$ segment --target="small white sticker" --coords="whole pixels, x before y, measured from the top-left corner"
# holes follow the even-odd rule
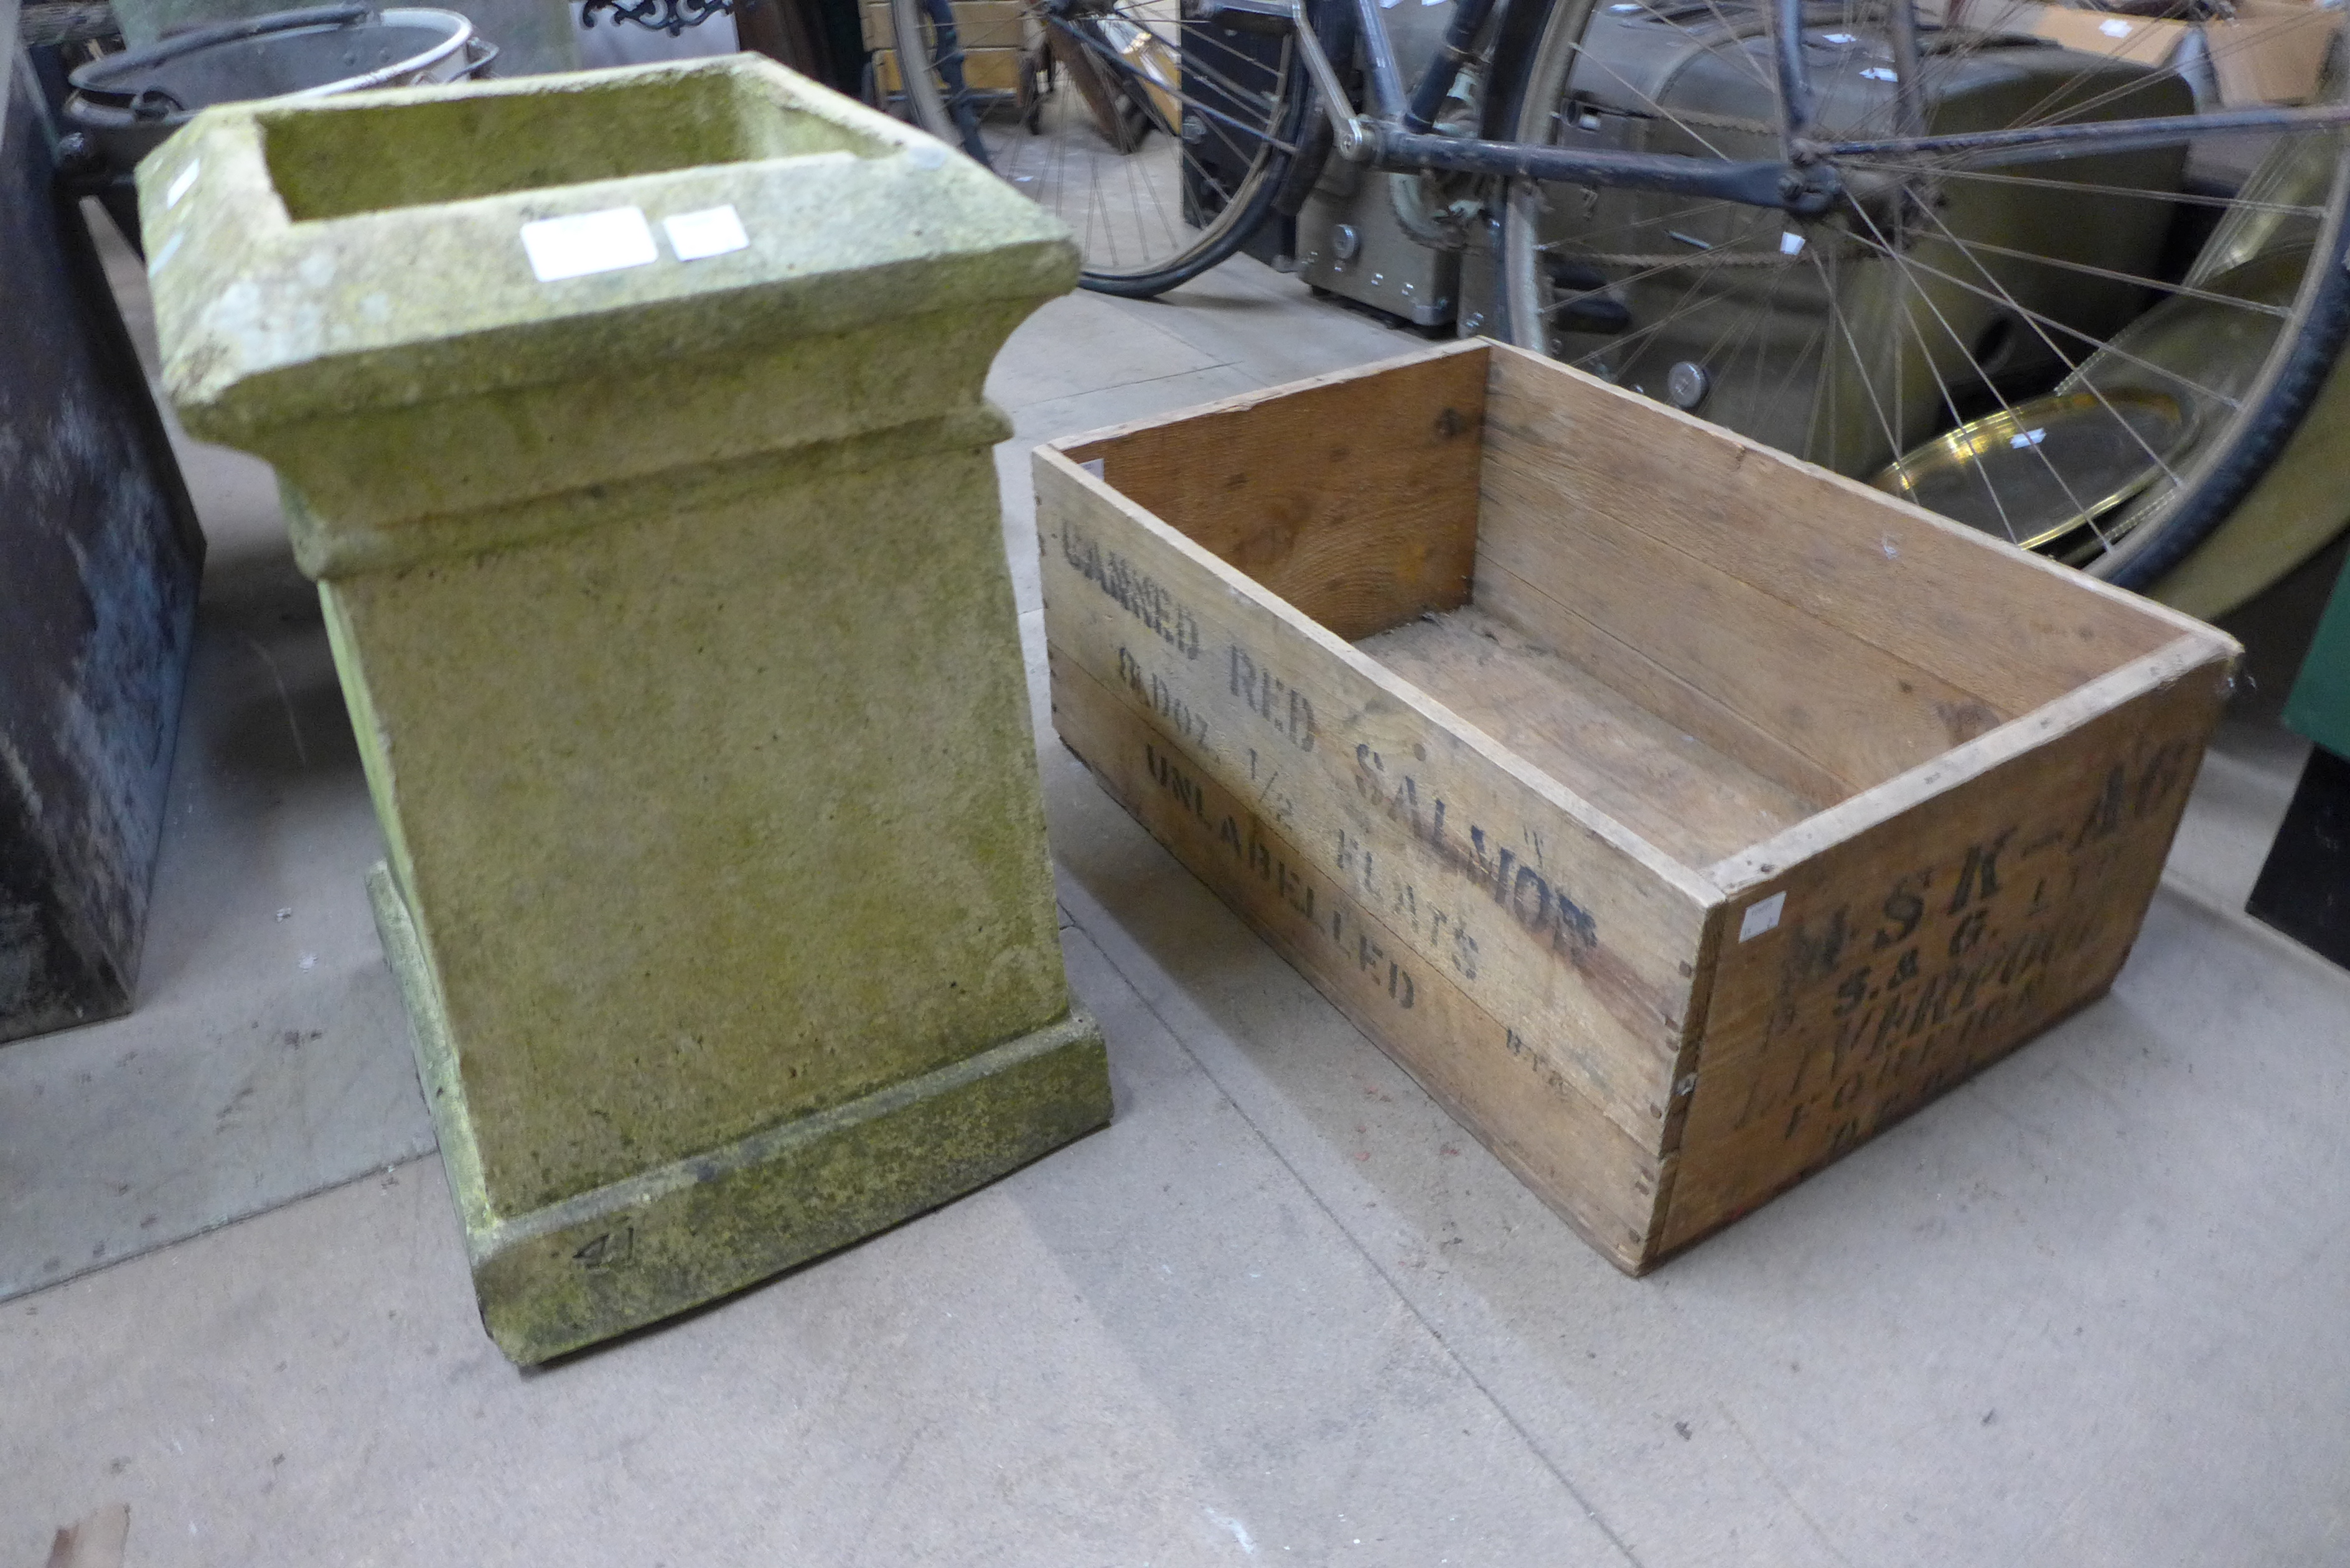
[[[165,191],[164,206],[166,211],[174,208],[197,181],[201,168],[201,160],[192,160],[172,182]]]
[[[1791,231],[1783,232],[1779,244],[1780,251],[1783,254],[1793,256],[1800,254],[1804,248],[1806,242],[1804,235]]]
[[[1783,890],[1754,903],[1744,911],[1739,939],[1742,942],[1750,940],[1774,929],[1780,921],[1786,896]]]
[[[1855,34],[1841,32],[1834,32],[1823,35],[1825,42],[1838,45],[1851,45],[1857,41]]]
[[[2133,30],[2129,23],[2116,19],[2109,19],[2100,23],[2099,31],[2106,36],[2116,38],[2126,38]]]
[[[2011,437],[2011,447],[2016,449],[2026,449],[2042,444],[2044,441],[2046,433],[2045,428],[2024,431]]]
[[[551,282],[650,264],[660,259],[654,238],[642,211],[633,206],[525,223],[519,233],[536,277],[542,282]]]
[[[1862,78],[1887,83],[1898,82],[1898,73],[1889,67],[1865,67],[1858,73]]]
[[[1085,461],[1079,464],[1086,472],[1097,478],[1106,480],[1106,459],[1097,458]]]
[[[663,227],[677,259],[683,262],[707,258],[747,248],[748,239],[737,211],[731,203],[712,208],[671,216],[663,220]]]

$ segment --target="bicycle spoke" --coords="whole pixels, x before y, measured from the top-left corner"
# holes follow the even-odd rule
[[[2088,389],[2111,419],[2121,428],[2175,485],[2181,482],[2166,459],[2154,450],[2114,406],[2105,391],[2085,374],[2080,383]],[[1949,239],[1950,244],[1963,253],[2012,311],[2020,309],[2010,292],[1997,283],[1995,275],[1974,258],[1967,247],[1935,213],[1928,214]],[[2050,352],[2062,358],[2061,351],[2036,320],[2030,325]],[[2101,542],[2109,544],[2093,518],[2090,524]]]
[[[2011,302],[1993,292],[1921,262],[1911,260],[1909,265],[1918,271],[1935,277],[2045,326],[2186,388],[2230,410],[2241,407],[2239,400],[2204,386],[2174,370],[2162,367],[2041,312]],[[1861,244],[1899,260],[1887,246],[1871,237],[1856,234],[1852,237]]]
[[[2177,192],[2012,174],[1975,168],[1943,164],[1907,163],[1872,158],[1839,161],[1846,167],[1857,165],[1873,171],[1927,173],[1938,179],[1959,179],[2055,190],[2073,194],[2093,194],[2206,207],[2226,211],[2252,212],[2316,218],[2324,215],[2324,208],[2298,204],[2274,203],[2189,192]]]
[[[1916,292],[1980,383],[1991,392],[2002,411],[2012,417],[2014,409],[1929,292],[1921,287]],[[1912,326],[1929,373],[1934,377],[1936,388],[1955,425],[1965,422],[1948,383],[1933,367],[1934,353],[1922,330]],[[2028,450],[2037,458],[2074,511],[2085,516],[2088,511],[2043,446],[2036,443]],[[1978,465],[1975,471],[2000,517],[2011,543],[2022,545],[2013,523],[1987,471]],[[2138,442],[2155,462],[2168,472],[2160,456],[2140,439]],[[1858,214],[1881,239],[1882,233],[1864,210]],[[1896,254],[1896,265],[1907,267],[1907,260]],[[2124,422],[2123,429],[2136,438],[2137,432]]]

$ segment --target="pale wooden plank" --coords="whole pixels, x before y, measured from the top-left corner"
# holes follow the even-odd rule
[[[1489,557],[1481,564],[1475,603],[1489,613],[1590,670],[1638,701],[1668,724],[1702,739],[1722,753],[1817,807],[1847,797],[1856,787],[1617,637],[1600,628]]]
[[[1524,351],[1496,347],[1489,362],[1488,443],[1497,461],[1529,470],[1562,510],[1590,526],[1641,533],[1914,666],[1921,666],[2011,717],[2155,649],[2198,623],[1832,473]]]
[[[1427,610],[1451,608],[1466,601],[1476,548],[1485,372],[1482,350],[1415,358],[1372,374],[1347,374],[1304,384],[1274,401],[1242,400],[1068,449],[1073,458],[1102,460],[1109,485],[1308,617],[1347,639],[1368,636]]]
[[[1268,822],[1192,763],[1179,740],[1154,725],[1075,662],[1055,653],[1051,670],[1055,728],[1116,800],[1588,1241],[1619,1267],[1636,1272],[1648,1262],[1658,1231],[1661,1161],[1610,1120],[1548,1056],[1481,1007],[1440,969],[1418,964],[1403,937],[1323,874]]]
[[[2190,621],[2190,630],[2159,649],[2116,670],[1993,732],[1832,806],[1773,837],[1708,867],[1708,877],[1727,894],[1738,898],[1784,868],[1815,857],[2052,740],[2155,687],[2192,680],[2210,682],[2224,702],[2241,647],[2223,633]]]
[[[1549,464],[1528,460],[1523,443],[1505,440],[1497,426],[1486,459],[1476,601],[1523,625],[1540,607],[1517,584],[1534,586],[1557,605],[1632,648],[1841,782],[1838,798],[1894,776],[2011,718],[1971,691],[1892,655],[1637,528],[1617,526],[1555,490]],[[1730,736],[1706,735],[1718,747]]]
[[[1357,643],[1357,648],[1443,702],[1461,717],[1663,849],[1693,865],[1722,858],[1814,814],[1815,805],[1610,688],[1595,674],[1475,606],[1422,617]]]

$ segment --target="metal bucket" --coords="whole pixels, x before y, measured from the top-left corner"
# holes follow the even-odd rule
[[[446,82],[484,74],[497,50],[476,36],[470,20],[452,11],[422,8],[376,9],[362,3],[283,12],[204,27],[84,65],[72,74],[65,114],[72,129],[85,134],[106,166],[124,174],[201,109],[222,102],[280,97],[316,97],[379,88]]]

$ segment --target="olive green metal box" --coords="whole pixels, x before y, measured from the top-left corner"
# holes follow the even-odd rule
[[[534,1363],[707,1301],[962,1193],[1107,1121],[1109,1087],[1098,1030],[1071,1005],[1063,971],[1017,627],[989,447],[1010,432],[981,389],[992,357],[1018,321],[1076,281],[1075,248],[1042,210],[940,144],[764,61],[743,56],[683,65],[209,110],[146,163],[140,183],[168,385],[189,429],[277,465],[299,564],[317,580],[390,855],[371,883],[388,956],[400,977],[488,1330],[515,1360]]]

